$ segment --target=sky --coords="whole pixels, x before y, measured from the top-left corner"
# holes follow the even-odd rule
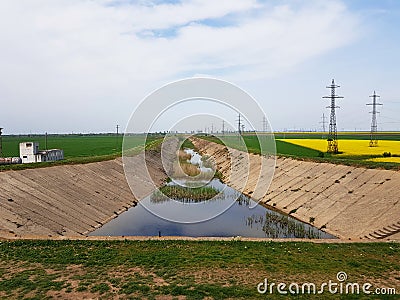
[[[369,130],[371,120],[370,107],[366,106],[374,90],[381,96],[378,120],[379,130],[400,130],[400,35],[400,0],[331,0],[327,1],[313,0],[263,0],[190,0],[186,1],[106,0],[91,1],[81,0],[1,0],[0,6],[0,125],[6,134],[37,133],[69,133],[114,132],[117,124],[125,128],[134,110],[147,95],[169,82],[197,76],[210,77],[228,81],[244,90],[255,98],[265,112],[273,130],[321,130],[322,113],[329,117],[328,100],[321,97],[329,94],[327,87],[333,78],[340,87],[337,92],[345,98],[338,100],[337,120],[338,130]],[[210,124],[192,124],[189,129],[204,128]],[[232,114],[230,121],[233,125],[237,116]],[[218,130],[219,124],[214,124],[214,130]],[[165,130],[161,124],[158,130]]]

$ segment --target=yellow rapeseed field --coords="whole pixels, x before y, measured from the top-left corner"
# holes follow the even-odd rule
[[[378,147],[369,147],[369,140],[338,140],[338,144],[339,150],[343,154],[338,154],[339,156],[348,155],[383,155],[384,152],[390,152],[393,156],[393,154],[400,155],[400,141],[382,140],[378,141]],[[282,139],[282,141],[317,150],[323,152],[327,152],[327,140],[323,139]],[[380,158],[375,158],[370,160],[376,161],[385,162],[400,162],[400,157],[382,157]]]

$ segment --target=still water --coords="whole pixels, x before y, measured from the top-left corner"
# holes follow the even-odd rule
[[[212,179],[207,185],[215,188],[219,191],[223,191],[218,198],[195,203],[187,199],[180,201],[167,198],[161,201],[149,196],[141,201],[137,206],[131,208],[100,228],[91,233],[92,236],[183,236],[199,237],[203,236],[214,237],[227,237],[240,236],[244,237],[299,238],[335,238],[335,237],[307,224],[290,217],[268,209],[260,205],[254,206],[254,201],[219,181],[218,179]],[[199,164],[200,155],[191,150],[192,159],[190,163]],[[203,215],[216,216],[208,221],[201,221]],[[157,215],[166,216],[169,221],[159,217]],[[185,223],[173,222],[177,219]],[[175,181],[169,184],[181,184]],[[187,223],[194,220],[198,223]]]

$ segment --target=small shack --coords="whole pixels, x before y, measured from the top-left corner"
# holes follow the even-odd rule
[[[39,150],[39,142],[24,142],[19,144],[20,150],[20,158],[22,159],[22,163],[31,163],[51,161],[56,161],[64,159],[64,155],[63,150],[59,149],[43,150]]]

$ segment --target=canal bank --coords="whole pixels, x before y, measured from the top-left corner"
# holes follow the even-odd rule
[[[229,154],[239,161],[247,157],[247,153],[234,149],[228,149],[222,145],[196,138],[191,139],[200,152],[213,157],[227,184],[235,189],[244,185],[243,193],[262,203],[292,216],[304,222],[309,223],[333,235],[346,240],[366,240],[383,239],[400,240],[400,198],[398,194],[398,187],[400,183],[400,173],[396,171],[360,168],[334,164],[303,161],[280,157],[276,159],[275,173],[267,194],[260,197],[252,192],[259,179],[259,171],[260,155],[248,154],[249,166],[243,165],[243,173],[237,172],[232,176],[232,169],[229,163]]]
[[[95,231],[91,232],[89,236],[178,236],[201,237],[233,237],[237,236],[259,238],[301,238],[314,239],[335,237],[307,224],[288,216],[259,205],[250,198],[223,183],[217,178],[213,178],[215,174],[215,166],[207,156],[202,156],[191,148],[177,150],[179,160],[172,162],[174,171],[170,175],[169,182],[163,187],[141,200],[137,206],[131,208]],[[199,191],[210,191],[214,193],[203,193],[199,196]],[[182,170],[190,171],[191,176]]]
[[[121,158],[116,160],[82,165],[58,166],[46,168],[17,171],[0,172],[0,235],[5,238],[87,238],[85,235],[107,223],[136,204],[137,200],[133,197],[126,181]],[[307,223],[313,218],[313,225],[345,240],[358,241],[372,241],[377,237],[395,240],[400,238],[396,228],[400,211],[398,203],[398,188],[400,177],[398,172],[381,170],[370,170],[336,165],[307,162],[284,158],[278,158],[274,178],[267,194],[260,199],[266,206],[270,206]],[[235,189],[243,184],[240,177],[230,179],[230,162],[226,157],[226,149],[220,145],[200,140],[193,140],[196,147],[206,154],[213,157],[227,184]],[[154,152],[146,157],[152,177],[160,187],[167,177],[163,170],[159,154]],[[252,194],[252,186],[256,181],[254,173],[257,168],[250,168],[250,185],[246,184],[243,193],[257,201],[257,197]],[[250,155],[250,161],[253,165],[259,161],[258,155]],[[102,237],[89,237],[94,239]]]

